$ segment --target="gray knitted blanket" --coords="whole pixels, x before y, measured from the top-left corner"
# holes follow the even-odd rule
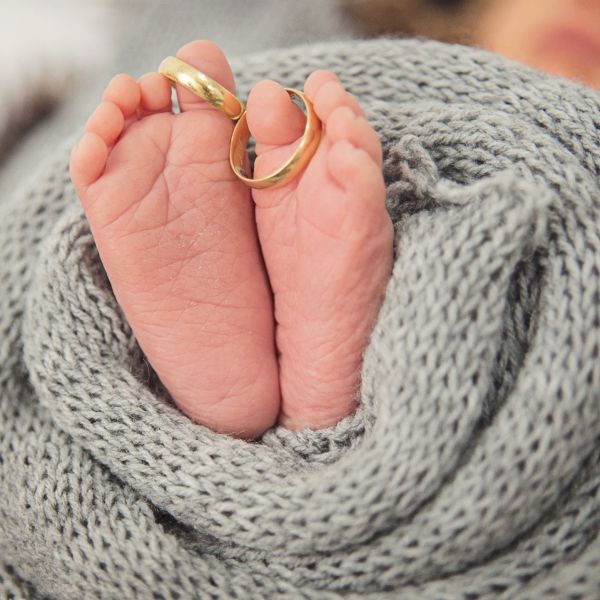
[[[315,46],[248,57],[236,65],[242,94],[264,76],[298,88],[311,69],[332,68],[363,103],[384,144],[389,211],[396,225],[395,269],[364,361],[361,408],[334,428],[316,432],[273,429],[253,444],[216,434],[190,422],[176,410],[145,361],[113,297],[67,173],[68,144],[29,181],[20,195],[0,200],[0,593],[4,598],[113,599],[266,598],[533,599],[600,598],[600,93],[543,75],[479,51],[431,42],[386,40]]]

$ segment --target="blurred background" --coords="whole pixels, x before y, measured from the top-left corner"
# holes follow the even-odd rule
[[[136,76],[157,68],[161,60],[187,42],[199,38],[211,39],[221,46],[230,59],[256,51],[319,41],[354,38],[360,35],[360,28],[338,0],[217,0],[13,0],[0,0],[0,59],[4,68],[0,72],[0,199],[19,185],[28,176],[31,169],[57,148],[64,138],[81,127],[99,100],[103,89],[114,74],[124,71]]]
[[[155,69],[163,57],[194,38],[214,39],[231,59],[262,50],[315,42],[362,38],[380,35],[423,36],[449,42],[477,45],[551,73],[572,77],[600,90],[600,0],[255,0],[251,3],[238,0],[43,0],[2,0],[0,7],[0,55],[3,67],[0,77],[0,198],[21,183],[35,166],[56,149],[62,140],[82,126],[113,74],[124,71],[136,76]]]

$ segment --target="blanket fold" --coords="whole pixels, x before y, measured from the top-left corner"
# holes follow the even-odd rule
[[[219,435],[193,423],[177,411],[144,358],[114,298],[67,173],[69,144],[31,179],[27,190],[0,203],[0,587],[16,598],[403,598],[436,599],[600,597],[600,95],[577,84],[546,76],[481,51],[417,40],[377,40],[305,47],[247,57],[235,65],[242,92],[264,77],[298,88],[313,69],[331,68],[360,100],[383,141],[388,208],[395,225],[395,266],[363,365],[360,409],[330,430],[291,432],[277,426],[253,444]]]

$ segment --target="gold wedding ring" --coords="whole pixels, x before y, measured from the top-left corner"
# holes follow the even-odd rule
[[[173,56],[170,56],[163,60],[159,67],[159,72],[173,82],[182,85],[224,113],[234,121],[239,119],[244,112],[244,105],[237,97],[224,87],[189,64]]]
[[[306,112],[306,124],[302,138],[289,159],[279,169],[267,176],[257,179],[251,178],[245,169],[246,159],[246,149],[250,136],[244,104],[233,94],[221,85],[192,66],[175,57],[169,56],[159,65],[159,72],[173,82],[178,83],[185,87],[237,122],[234,128],[230,144],[230,165],[236,176],[248,186],[257,189],[263,189],[285,185],[294,179],[305,168],[317,149],[321,135],[321,123],[311,103],[302,92],[291,88],[284,88],[290,97],[299,99],[304,105]]]
[[[273,173],[259,179],[253,179],[249,177],[244,168],[247,144],[250,137],[250,133],[247,122],[247,116],[245,112],[238,121],[233,132],[230,145],[230,164],[235,174],[247,185],[252,188],[261,189],[285,185],[295,178],[305,168],[315,152],[319,144],[321,133],[321,122],[315,112],[310,101],[300,91],[290,88],[284,90],[292,97],[297,97],[304,104],[306,111],[306,124],[302,138],[292,155],[283,166]]]

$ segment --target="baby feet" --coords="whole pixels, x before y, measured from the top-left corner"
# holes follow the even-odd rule
[[[277,346],[279,353],[280,382],[282,399],[281,423],[293,428],[320,428],[332,425],[355,408],[363,353],[367,345],[391,270],[393,229],[385,204],[381,145],[356,100],[346,92],[335,75],[326,71],[316,71],[307,79],[304,90],[322,122],[324,131],[317,151],[304,172],[285,187],[253,191],[259,237],[274,296]],[[255,85],[248,99],[247,107],[249,128],[256,142],[257,157],[254,176],[262,177],[274,171],[292,152],[302,134],[306,118],[281,86],[270,80]]]
[[[275,423],[280,405],[277,361],[275,356],[271,294],[257,240],[252,199],[247,187],[235,178],[227,161],[233,122],[186,89],[177,89],[182,114],[172,114],[170,84],[163,76],[153,72],[136,81],[123,74],[114,78],[104,93],[103,100],[86,124],[86,133],[71,155],[71,176],[82,203],[113,290],[143,350],[178,406],[191,418],[218,431],[246,437],[255,437]],[[194,42],[183,47],[177,55],[233,91],[233,76],[223,53],[210,42]]]
[[[256,214],[249,189],[235,178],[227,160],[232,121],[184,88],[176,87],[182,114],[172,114],[169,82],[156,72],[144,76],[137,82],[123,74],[112,80],[71,156],[71,174],[114,292],[144,352],[179,407],[194,420],[218,431],[249,438],[258,436],[278,420],[292,428],[328,426],[350,412],[356,403],[361,361],[391,267],[391,224],[385,211],[380,145],[356,104],[331,73],[317,71],[307,82],[305,90],[326,126],[320,147],[303,174],[284,188],[255,192]],[[301,130],[303,116],[279,86],[267,81],[256,87],[248,101],[248,122],[257,142],[257,176],[273,170],[285,159]],[[232,73],[222,52],[211,42],[199,41],[186,45],[176,55],[235,92]]]

